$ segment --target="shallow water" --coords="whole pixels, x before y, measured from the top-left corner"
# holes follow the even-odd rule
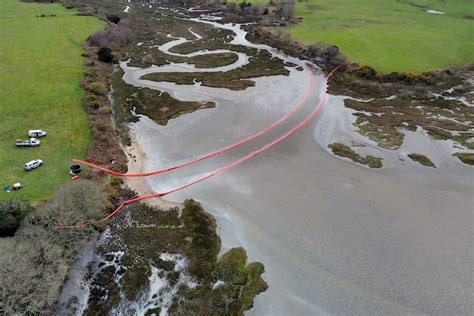
[[[271,285],[268,291],[258,296],[249,315],[390,314],[424,313],[441,314],[472,314],[470,273],[472,262],[472,246],[474,171],[452,159],[436,169],[421,167],[413,163],[394,164],[378,172],[331,156],[319,144],[325,143],[317,137],[328,137],[317,126],[334,126],[329,120],[343,119],[343,114],[328,115],[338,100],[332,97],[321,115],[312,123],[289,138],[235,169],[168,196],[169,200],[180,201],[192,197],[202,202],[217,219],[224,248],[241,245],[249,252],[249,259],[261,261],[266,267],[265,280]],[[242,91],[139,81],[139,70],[127,71],[124,79],[129,83],[162,89],[183,100],[214,100],[219,105],[215,108],[197,111],[172,120],[165,126],[160,126],[145,117],[130,127],[147,156],[145,163],[146,170],[153,170],[198,156],[230,144],[262,129],[290,111],[301,99],[307,84],[307,73],[292,69],[289,77],[281,76],[256,79],[256,86]],[[151,185],[158,192],[180,185],[230,163],[283,134],[306,117],[322,98],[323,76],[313,72],[315,85],[301,112],[268,134],[234,150],[186,168],[148,178]]]
[[[442,15],[446,14],[446,13],[442,11],[435,10],[429,9],[431,10],[426,10],[427,13],[432,14]]]

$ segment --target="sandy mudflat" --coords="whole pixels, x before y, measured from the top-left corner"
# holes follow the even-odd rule
[[[129,160],[128,163],[128,173],[140,173],[144,172],[144,166],[143,166],[147,159],[147,157],[136,140],[132,138],[132,145],[126,148],[125,150]],[[126,185],[136,192],[137,192],[138,196],[143,196],[155,193],[151,187],[146,177],[123,177],[124,181]],[[146,203],[159,207],[163,210],[167,210],[180,205],[180,203],[170,202],[172,201],[167,201],[161,198],[152,198],[146,200]]]

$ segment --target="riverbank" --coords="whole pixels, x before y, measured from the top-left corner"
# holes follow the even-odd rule
[[[254,297],[269,287],[261,277],[265,267],[259,262],[247,263],[247,254],[243,248],[238,247],[222,251],[215,221],[198,203],[192,200],[187,200],[183,203],[174,203],[159,199],[153,199],[146,202],[132,205],[116,216],[96,244],[92,253],[87,249],[82,252],[71,278],[65,284],[59,304],[63,313],[130,313],[145,315],[154,313],[163,315],[193,311],[198,314],[221,314],[225,311],[237,315],[241,315],[252,307]],[[126,151],[129,156],[129,171],[134,172],[143,172],[146,159],[142,150],[132,136],[132,144]],[[124,182],[128,189],[132,189],[140,195],[152,192],[144,178],[131,178]],[[77,288],[79,282],[84,285]]]
[[[263,264],[256,262],[247,263],[247,256],[244,249],[237,247],[220,253],[220,241],[213,218],[196,202],[188,200],[184,203],[173,203],[158,199],[153,199],[148,203],[132,205],[117,215],[109,226],[88,265],[90,273],[81,278],[85,285],[78,299],[72,290],[71,284],[67,284],[60,303],[67,312],[82,311],[86,313],[168,313],[194,310],[199,314],[230,312],[239,315],[252,307],[255,296],[267,289],[267,285],[260,276],[264,273]],[[147,104],[143,107],[129,106],[123,102],[139,90],[131,86],[126,87],[118,70],[113,73],[110,68],[103,86],[110,86],[112,91],[108,98],[113,110],[107,114],[113,114],[116,128],[120,130],[128,163],[126,168],[117,165],[115,161],[108,161],[101,164],[130,172],[143,170],[147,156],[133,137],[133,121],[138,121],[143,112],[164,125],[170,119],[205,107],[171,98],[170,92],[146,93],[137,99]],[[157,25],[151,24],[142,28],[143,20],[147,21],[148,13],[138,16],[111,26],[108,30],[91,38],[91,53],[104,43],[110,45],[114,60],[128,58],[136,44],[149,40],[150,32]],[[114,196],[113,201],[116,205],[126,198],[153,192],[144,178],[126,178],[124,184],[113,176],[108,191]],[[160,118],[150,114],[157,109],[156,98],[169,109],[161,112]],[[188,106],[182,111],[176,111],[176,106]],[[203,59],[193,58],[199,65],[203,65]],[[179,30],[183,25],[176,23],[173,30]],[[94,80],[89,80],[85,85],[89,88]],[[96,14],[105,15],[101,8]],[[81,7],[85,13],[91,8]],[[108,10],[107,14],[119,12]],[[95,175],[90,170],[87,175]]]
[[[126,147],[125,151],[128,157],[128,173],[144,173],[149,171],[145,167],[145,163],[148,158],[133,134],[133,131],[130,131],[131,145]],[[149,184],[147,179],[143,177],[128,177],[124,179],[124,183],[127,187],[136,192],[138,196],[143,196],[156,193]],[[167,211],[182,205],[179,203],[175,203],[159,198],[154,198],[146,201],[147,204],[158,207],[161,211]]]

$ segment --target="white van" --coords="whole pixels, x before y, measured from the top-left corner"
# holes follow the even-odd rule
[[[46,137],[47,134],[46,131],[42,130],[29,130],[28,132],[28,136],[31,137],[41,138],[42,137]]]

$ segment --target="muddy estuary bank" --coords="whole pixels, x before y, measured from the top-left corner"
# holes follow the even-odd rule
[[[256,297],[249,315],[400,314],[472,314],[470,272],[472,261],[472,242],[473,168],[452,156],[456,151],[469,152],[464,139],[457,142],[450,139],[435,139],[421,126],[388,126],[389,131],[403,129],[403,141],[395,146],[380,146],[381,139],[357,131],[362,123],[357,116],[371,122],[374,109],[364,105],[368,100],[331,95],[324,109],[314,121],[296,134],[235,169],[168,196],[164,203],[181,203],[193,197],[217,220],[215,228],[221,239],[221,250],[212,255],[216,266],[207,270],[216,272],[206,285],[207,290],[220,289],[224,264],[216,257],[233,248],[244,247],[250,262],[259,261],[266,267],[262,277],[270,288]],[[321,102],[324,86],[324,73],[304,61],[289,57],[269,47],[248,42],[239,25],[193,21],[192,30],[188,21],[170,34],[161,34],[159,40],[146,44],[161,53],[189,54],[202,49],[197,42],[195,50],[189,49],[189,42],[205,36],[198,24],[212,25],[221,30],[224,43],[216,44],[212,49],[231,49],[228,45],[239,45],[238,53],[250,54],[256,50],[266,51],[265,56],[278,58],[284,67],[286,73],[266,74],[244,77],[254,83],[233,90],[235,77],[222,77],[223,85],[212,84],[211,70],[182,60],[154,65],[121,63],[120,78],[135,89],[144,88],[165,93],[179,102],[212,102],[213,106],[175,117],[164,124],[148,113],[130,105],[123,106],[131,137],[133,150],[129,155],[132,170],[145,172],[180,163],[226,146],[257,132],[291,111],[304,95],[308,85],[308,71],[314,82],[307,101],[298,113],[270,132],[233,150],[186,168],[127,183],[138,192],[161,192],[186,183],[228,164],[263,146],[297,125]],[[130,249],[138,258],[141,253],[152,253],[159,266],[145,266],[138,287],[152,284],[134,310],[157,312],[164,306],[171,314],[174,310],[163,302],[183,285],[192,290],[195,280],[188,278],[189,263],[172,251],[157,254],[150,248],[164,241],[155,227],[140,227],[133,216],[149,217],[151,210],[132,209],[117,218],[117,227],[130,225],[115,233],[144,237],[143,249]],[[329,144],[342,143],[362,156],[380,157],[383,168],[373,169],[333,155]],[[237,56],[217,65],[229,73],[243,67],[247,60]],[[103,266],[115,268],[112,279],[121,268],[122,250],[117,248]],[[263,272],[260,265],[247,264],[239,258],[236,270],[256,276]],[[169,229],[182,223],[172,210],[159,224]],[[426,155],[437,168],[428,167],[412,160],[413,153]],[[461,112],[451,111],[455,118],[473,119],[468,109],[460,107]],[[153,5],[148,11],[165,13],[169,11]],[[131,15],[141,7],[132,4],[126,13]],[[385,105],[384,112],[394,114],[391,105]],[[241,250],[232,250],[231,254],[245,257]],[[354,107],[345,107],[345,100],[353,100]],[[139,51],[145,44],[133,43]],[[124,104],[125,94],[115,105]],[[381,122],[374,119],[372,129]],[[254,277],[245,277],[254,285]],[[158,108],[166,107],[168,102],[163,102]],[[159,20],[163,15],[153,14]]]

